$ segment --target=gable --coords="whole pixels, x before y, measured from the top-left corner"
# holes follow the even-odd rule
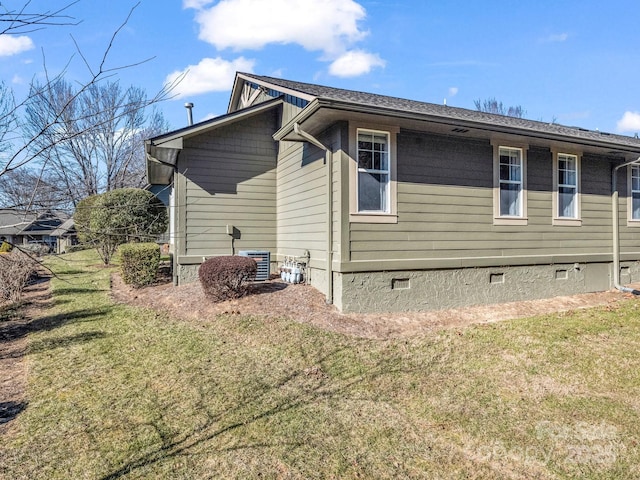
[[[250,75],[238,73],[233,88],[228,109],[229,113],[235,112],[258,105],[265,102],[278,98],[282,99],[283,103],[283,123],[287,122],[296,115],[309,104],[309,102],[315,98],[313,95],[278,85],[270,84]]]

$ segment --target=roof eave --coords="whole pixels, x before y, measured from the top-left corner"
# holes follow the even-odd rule
[[[600,140],[584,138],[577,136],[567,135],[514,126],[500,125],[489,122],[483,122],[424,113],[411,112],[404,110],[362,104],[340,100],[317,98],[273,135],[274,140],[301,141],[293,129],[296,123],[302,126],[308,119],[322,109],[340,110],[352,113],[368,114],[429,122],[460,127],[471,128],[497,134],[525,136],[527,137],[559,142],[563,142],[593,147],[609,149],[629,154],[640,155],[640,145],[636,147],[617,142],[611,139],[604,138]]]
[[[177,163],[180,151],[184,148],[184,140],[192,137],[242,120],[248,117],[253,116],[275,107],[283,103],[282,98],[275,98],[257,105],[180,129],[146,140],[145,145],[147,177],[150,184],[161,184],[166,185],[170,183],[173,174],[173,170]]]

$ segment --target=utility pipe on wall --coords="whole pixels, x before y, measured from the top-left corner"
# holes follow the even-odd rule
[[[333,304],[333,273],[332,269],[333,255],[333,183],[332,158],[330,149],[323,144],[317,139],[310,134],[302,130],[299,124],[295,122],[294,127],[294,132],[301,137],[313,145],[325,151],[325,162],[327,170],[326,176],[327,182],[327,255],[326,265],[327,285],[326,304]]]
[[[619,203],[617,185],[617,174],[619,169],[632,164],[640,164],[640,156],[638,159],[624,163],[613,168],[612,175],[612,208],[613,252],[613,283],[615,288],[620,291],[627,293],[632,293],[636,295],[640,295],[640,292],[631,288],[622,286],[620,283],[620,254],[619,231]]]

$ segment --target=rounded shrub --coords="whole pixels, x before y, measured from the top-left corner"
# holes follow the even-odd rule
[[[149,242],[150,243],[133,243],[121,245],[119,251],[121,258],[121,273],[124,282],[138,288],[152,284],[155,281],[158,270],[160,259],[160,248],[158,244]]]
[[[158,198],[150,192],[145,190],[132,188],[123,188],[114,190],[98,195],[92,204],[89,219],[89,229],[92,235],[99,254],[105,264],[109,264],[119,245],[131,242],[149,242],[166,231],[168,220],[166,208]]]
[[[238,298],[246,295],[250,282],[254,280],[257,272],[257,266],[256,262],[253,258],[241,256],[219,256],[210,258],[201,264],[198,272],[201,285],[206,297],[215,302]]]
[[[80,243],[85,244],[92,244],[96,237],[92,234],[90,227],[90,221],[91,213],[94,207],[94,205],[99,196],[97,195],[92,195],[79,201],[73,214],[74,224]]]

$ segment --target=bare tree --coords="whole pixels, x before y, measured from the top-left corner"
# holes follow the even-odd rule
[[[20,102],[14,102],[9,89],[5,86],[0,87],[0,147],[5,146],[4,153],[0,148],[0,177],[35,161],[46,162],[61,161],[58,150],[52,147],[59,143],[69,144],[75,140],[74,149],[82,147],[85,154],[93,148],[88,142],[91,137],[88,133],[90,121],[108,123],[94,109],[88,112],[84,111],[88,99],[106,89],[102,84],[110,79],[121,70],[145,63],[148,59],[136,63],[114,67],[107,67],[107,60],[119,32],[126,26],[138,3],[130,11],[123,23],[115,30],[97,65],[93,66],[83,54],[80,47],[76,42],[76,53],[82,60],[87,70],[87,78],[72,88],[65,80],[65,69],[51,78],[44,63],[45,78],[44,82],[33,82],[28,96]],[[71,2],[64,8],[49,12],[37,13],[28,12],[31,2],[26,0],[20,9],[9,11],[0,4],[0,32],[6,34],[19,34],[54,25],[74,25],[78,23],[66,12],[75,2]],[[170,84],[153,96],[137,103],[131,103],[125,108],[107,107],[112,120],[129,115],[134,107],[145,109],[167,98],[172,88]],[[47,106],[43,112],[32,111],[38,118],[25,128],[20,125],[21,114],[32,105]],[[83,172],[82,176],[90,183],[98,176]],[[65,185],[68,191],[77,187],[77,183],[71,182]],[[97,190],[99,185],[86,185],[85,191]],[[90,164],[86,161],[81,168],[91,168]]]
[[[81,199],[91,195],[126,187],[143,187],[146,181],[142,138],[156,135],[169,128],[161,113],[153,109],[149,110],[156,99],[149,100],[143,89],[136,87],[122,88],[118,82],[109,81],[93,84],[79,92],[62,78],[44,85],[34,84],[26,107],[25,130],[28,138],[36,138],[31,147],[38,155],[39,162],[48,169],[56,184],[64,186],[68,200],[74,205]]]
[[[474,101],[475,106],[477,111],[488,113],[496,114],[519,118],[523,118],[526,114],[526,110],[524,110],[522,106],[511,106],[507,107],[503,105],[503,103],[498,101],[494,98],[490,98],[483,100],[478,99]]]
[[[17,35],[29,33],[50,26],[75,25],[79,23],[75,18],[67,13],[70,8],[80,0],[73,1],[56,10],[48,10],[44,12],[35,12],[31,10],[31,0],[27,0],[18,8],[8,9],[6,3],[0,3],[0,34]]]
[[[20,169],[9,172],[0,178],[0,207],[24,211],[43,211],[53,209],[72,211],[73,205],[69,202],[65,190],[60,188],[56,178],[52,176],[48,170],[43,171],[31,168],[25,167]]]

